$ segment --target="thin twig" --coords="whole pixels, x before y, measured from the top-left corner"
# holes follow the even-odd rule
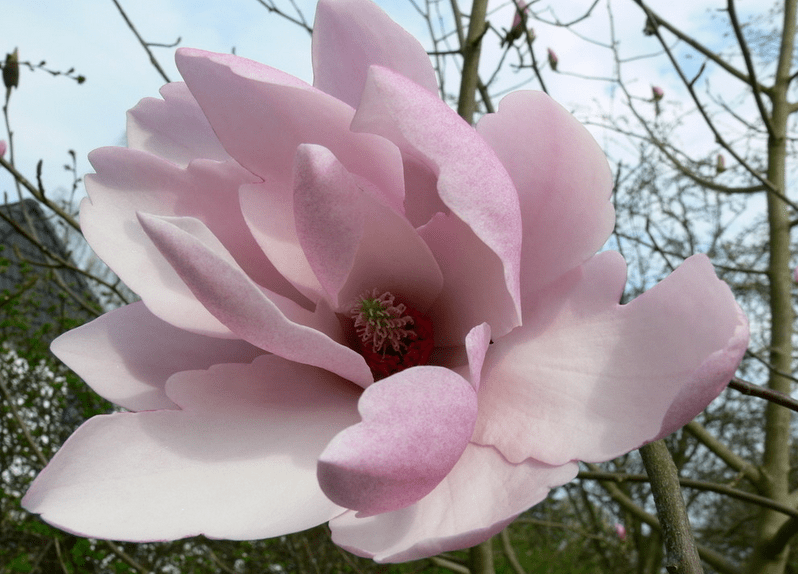
[[[727,6],[730,20],[744,59],[751,81],[749,84],[752,88],[753,94],[761,117],[766,127],[769,136],[774,137],[774,133],[773,126],[771,122],[762,100],[759,84],[756,78],[756,74],[751,55],[744,37],[737,17],[734,0],[727,0]]]
[[[437,566],[448,569],[459,574],[471,574],[469,568],[439,557],[433,557],[429,560]]]
[[[48,199],[45,195],[44,190],[36,187],[15,168],[14,165],[0,156],[0,165],[4,168],[13,176],[16,181],[24,187],[41,203],[49,208],[68,224],[76,230],[80,232],[80,225],[73,217],[56,204]]]
[[[111,549],[111,551],[115,554],[127,564],[142,574],[148,574],[152,569],[146,568],[129,555],[120,547],[110,540],[106,540],[102,542]]]
[[[749,396],[753,396],[764,399],[770,402],[789,409],[798,412],[798,401],[785,394],[775,390],[748,382],[735,377],[729,382],[729,387],[734,389],[743,394]]]
[[[148,55],[151,63],[155,68],[164,80],[166,83],[172,82],[162,68],[150,49],[150,45],[143,39],[117,0],[111,0],[114,4],[130,29],[136,37],[143,48]]]
[[[509,535],[508,529],[506,528],[500,532],[500,538],[505,556],[516,574],[526,574],[515,553]]]
[[[720,484],[679,477],[679,482],[682,487],[718,493],[749,503],[772,509],[791,517],[798,517],[798,510],[775,501],[769,498],[750,493]],[[614,473],[602,471],[597,468],[588,464],[588,467],[596,470],[580,471],[576,478],[587,480],[609,481],[614,483],[633,482],[644,483],[649,481],[649,476],[641,474]]]
[[[658,519],[644,510],[638,505],[615,484],[612,481],[608,482],[603,481],[599,483],[610,496],[625,510],[652,528],[660,532],[663,530]],[[697,546],[700,557],[716,570],[722,574],[741,574],[741,570],[719,553],[710,548],[700,545]],[[595,465],[587,464],[591,471],[601,472]]]
[[[751,463],[735,453],[724,443],[719,440],[702,425],[696,421],[692,421],[683,428],[688,432],[731,468],[744,476],[755,485],[759,484],[762,478],[759,470]]]
[[[643,9],[649,19],[654,25],[655,28],[661,25],[678,38],[687,44],[725,70],[729,73],[750,86],[752,82],[751,78],[735,68],[711,50],[707,48],[685,33],[677,27],[665,20],[652,10],[641,0],[632,0]],[[759,90],[768,94],[769,90],[764,86],[759,85]]]
[[[26,440],[36,456],[43,466],[47,466],[48,460],[41,450],[31,434],[26,423],[25,423],[16,407],[14,399],[5,383],[2,373],[0,373],[0,388],[15,420],[20,428]]]

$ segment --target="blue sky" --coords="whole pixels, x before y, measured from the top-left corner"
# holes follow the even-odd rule
[[[143,97],[156,96],[162,81],[110,0],[29,0],[4,3],[0,25],[0,54],[19,48],[21,61],[46,61],[49,68],[65,71],[71,67],[88,79],[84,85],[40,71],[22,70],[19,89],[11,96],[10,113],[19,170],[33,177],[37,160],[44,159],[44,182],[51,193],[71,183],[62,166],[68,160],[67,149],[77,153],[79,174],[90,170],[85,154],[97,147],[123,144],[125,112]],[[239,55],[259,60],[311,82],[309,35],[303,30],[268,12],[255,0],[119,0],[144,37],[151,42],[173,43],[179,36],[181,45],[226,52],[234,48]],[[561,29],[536,24],[538,57],[551,45],[559,55],[561,69],[591,75],[608,75],[612,69],[608,53]],[[608,85],[545,71],[551,94],[570,109],[611,109],[616,105],[609,97]],[[644,19],[631,0],[613,0],[613,13],[625,51],[654,51],[655,41],[641,35]],[[710,0],[682,3],[660,0],[651,4],[670,20],[706,37]],[[649,97],[652,84],[662,85],[669,97],[678,91],[677,82],[660,64],[645,61],[632,65],[628,77],[632,89],[641,97]],[[424,42],[428,41],[425,23],[407,0],[377,0],[381,7]],[[590,19],[578,27],[581,33],[606,40],[607,7],[602,0]],[[513,15],[507,0],[490,0],[490,18],[496,27],[507,27]],[[552,3],[561,19],[568,20],[591,4],[586,0],[562,0]],[[171,80],[180,79],[172,60],[173,48],[154,49]],[[489,69],[500,53],[497,39],[486,39],[482,69]],[[312,23],[315,0],[294,0]],[[517,83],[522,77],[506,69],[499,78],[507,86]],[[9,176],[0,173],[0,191],[14,194]],[[279,0],[277,4],[290,11],[290,0]],[[4,126],[0,127],[0,138],[7,138]],[[546,4],[543,0],[535,5],[538,10]],[[441,2],[443,12],[449,2]]]

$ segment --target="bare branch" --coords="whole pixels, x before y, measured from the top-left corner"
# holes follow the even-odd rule
[[[167,84],[172,81],[169,78],[162,68],[150,49],[150,44],[145,41],[141,36],[135,26],[129,18],[117,0],[110,0],[112,1],[130,29],[136,37],[148,56],[151,63]]]
[[[509,535],[508,529],[506,528],[500,532],[500,538],[505,556],[516,574],[526,574],[515,553]]]
[[[793,399],[788,395],[775,390],[748,382],[735,377],[729,384],[730,387],[745,395],[757,397],[786,408],[798,412],[798,400]]]
[[[753,84],[752,79],[732,66],[722,58],[715,53],[704,46],[688,35],[684,33],[678,28],[662,18],[652,10],[641,0],[632,0],[641,7],[646,14],[648,18],[654,25],[654,29],[657,36],[662,40],[656,28],[660,25],[709,59],[732,75],[749,85]],[[760,85],[759,90],[768,94],[768,88]]]
[[[303,28],[310,34],[312,34],[312,28],[305,19],[302,13],[292,0],[292,3],[298,15],[297,17],[293,17],[278,8],[271,2],[268,3],[264,0],[255,0],[271,13],[274,13],[287,20]]]
[[[666,570],[675,574],[703,574],[686,508],[680,487],[676,466],[664,440],[659,440],[639,448],[643,462],[650,480],[651,487],[660,521],[663,526],[663,536],[667,552]]]
[[[745,476],[751,482],[756,486],[761,480],[761,473],[754,465],[735,453],[725,444],[718,439],[697,421],[692,421],[683,428],[688,432],[728,465],[729,467]]]
[[[13,176],[15,180],[31,193],[38,201],[54,212],[62,219],[74,229],[80,232],[80,227],[78,222],[69,214],[58,205],[47,198],[43,188],[37,188],[26,178],[7,160],[0,156],[0,165],[8,171]]]
[[[615,501],[625,510],[654,529],[660,532],[662,531],[662,527],[658,519],[644,510],[639,506],[616,485],[612,482],[607,482],[599,478],[600,484]],[[742,574],[740,569],[736,566],[732,564],[724,557],[717,552],[699,544],[697,548],[701,558],[722,574]],[[587,464],[588,468],[594,472],[601,472],[597,466],[591,464]],[[578,478],[582,477],[582,471],[577,477]],[[647,476],[644,481],[648,481]],[[613,481],[616,479],[608,479]]]
[[[751,81],[749,84],[752,88],[753,93],[761,118],[765,125],[769,136],[774,137],[773,127],[766,109],[762,100],[758,82],[756,78],[755,70],[749,49],[744,37],[737,17],[734,0],[727,0],[727,6],[730,19],[732,26],[743,56]]]

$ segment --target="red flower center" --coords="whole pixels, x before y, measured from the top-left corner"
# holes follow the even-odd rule
[[[376,380],[384,378],[410,367],[427,364],[434,347],[432,321],[415,309],[402,303],[397,303],[394,295],[386,291],[379,295],[379,290],[375,289],[370,293],[363,294],[352,307],[350,313],[357,335],[357,350],[364,357]]]

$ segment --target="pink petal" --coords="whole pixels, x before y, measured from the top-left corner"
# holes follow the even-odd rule
[[[491,345],[485,362],[479,396],[480,412],[473,441],[496,446],[508,460],[516,462],[531,457],[555,465],[576,459],[594,461],[609,460],[686,424],[726,387],[748,344],[748,326],[727,285],[716,278],[710,261],[704,256],[692,256],[665,280],[627,305],[618,305],[625,278],[625,265],[620,254],[605,251],[540,292],[533,313],[524,317],[524,326]]]
[[[51,345],[52,352],[79,375],[100,395],[119,406],[135,411],[176,408],[164,391],[166,381],[173,373],[195,369],[205,369],[216,363],[249,363],[263,351],[241,340],[226,340],[201,336],[176,328],[152,315],[141,301],[105,314],[93,321],[59,336]]]
[[[481,373],[488,347],[491,341],[491,329],[487,323],[482,324],[473,328],[466,337],[465,342],[469,367],[470,381],[475,390],[479,390],[481,379]]]
[[[241,207],[252,234],[271,262],[297,289],[314,302],[324,295],[300,249],[294,225],[292,171],[296,148],[303,143],[315,143],[330,149],[349,171],[369,181],[381,192],[386,203],[401,213],[404,195],[401,158],[395,146],[381,137],[351,132],[349,128],[354,112],[349,105],[289,75],[264,65],[239,57],[190,49],[179,49],[176,57],[178,68],[225,148],[236,160],[263,179],[265,183],[241,187]]]
[[[185,168],[194,159],[209,159],[226,162],[230,157],[219,142],[199,106],[183,82],[175,82],[164,85],[160,90],[163,100],[155,98],[145,98],[128,112],[127,131],[127,147],[151,153]]]
[[[498,158],[481,137],[438,97],[403,77],[387,69],[374,66],[370,69],[361,104],[352,123],[352,129],[383,135],[398,145],[404,154],[420,159],[437,175],[437,191],[442,201],[501,262],[506,293],[493,293],[495,297],[511,299],[512,315],[503,317],[494,308],[478,309],[480,318],[461,333],[461,340],[471,327],[484,321],[489,322],[496,338],[520,323],[519,260],[521,249],[521,222],[517,193],[510,178]],[[475,291],[493,280],[472,276],[470,263],[453,256],[451,261],[443,263],[438,255],[440,266],[455,269],[461,266],[468,269]],[[444,272],[444,293],[440,300],[452,299],[446,291],[456,279]],[[507,304],[494,298],[495,306],[505,312]],[[485,268],[478,275],[486,275],[494,268],[485,261]],[[452,273],[460,280],[466,271]]]
[[[321,524],[341,512],[318,488],[314,461],[334,434],[357,420],[355,405],[359,389],[326,372],[269,355],[257,358],[251,365],[229,364],[213,366],[210,370],[178,373],[168,380],[166,391],[183,410],[128,413],[94,417],[74,433],[32,485],[21,504],[57,527],[85,536],[135,541],[173,539],[202,534],[212,538],[251,539],[278,536]]]
[[[542,92],[523,91],[510,94],[501,101],[498,113],[485,115],[477,124],[477,131],[492,147],[509,173],[518,191],[523,221],[523,246],[521,262],[521,283],[525,298],[593,256],[606,241],[614,226],[614,210],[610,201],[613,182],[605,155],[588,131],[572,115]]]
[[[344,507],[360,511],[360,515],[371,515],[403,508],[424,497],[440,483],[456,463],[469,441],[477,411],[476,394],[469,382],[453,372],[443,368],[426,366],[410,368],[372,385],[361,396],[358,407],[363,422],[344,430],[332,440],[319,459],[318,476],[321,487],[330,499]]]
[[[439,212],[424,226],[418,230],[437,260],[444,278],[443,290],[429,313],[435,327],[435,342],[441,346],[462,346],[465,335],[475,326],[483,322],[489,323],[494,333],[506,333],[518,325],[515,305],[507,290],[501,261],[471,230],[465,223],[453,214],[445,215]]]
[[[311,266],[330,299],[332,308],[340,312],[347,311],[358,296],[375,288],[400,296],[404,302],[425,313],[441,291],[442,277],[434,257],[425,243],[406,219],[381,202],[368,183],[348,172],[330,151],[320,146],[302,144],[297,151],[294,202],[296,225],[300,243]]]
[[[469,444],[457,464],[443,481],[428,495],[412,506],[384,514],[362,518],[350,511],[330,521],[333,542],[356,554],[373,558],[378,562],[399,562],[420,559],[448,551],[466,548],[481,543],[502,530],[519,514],[545,498],[552,487],[566,483],[575,477],[578,470],[576,462],[554,468],[531,459],[517,465],[509,463],[493,448]]]
[[[429,57],[424,49],[416,39],[392,20],[373,2],[361,0],[321,0],[317,6],[312,41],[314,86],[355,107],[359,104],[369,66],[376,64],[396,71],[433,93],[438,94],[438,85]]]
[[[287,359],[324,368],[365,387],[374,380],[363,357],[341,343],[343,335],[336,316],[319,305],[315,315],[292,302],[260,288],[247,277],[213,236],[199,221],[189,218],[160,218],[139,213],[140,221],[144,229],[197,299],[208,311],[237,336],[254,345]]]
[[[205,160],[195,161],[185,170],[149,154],[123,148],[102,148],[91,153],[90,158],[97,172],[86,176],[86,184],[90,197],[81,204],[81,224],[83,232],[96,253],[142,298],[154,314],[178,327],[207,335],[229,336],[229,331],[202,308],[144,232],[135,216],[137,211],[166,216],[191,216],[203,221],[253,280],[274,291],[298,301],[305,301],[297,291],[274,269],[250,234],[238,204],[238,187],[254,180],[254,176],[232,161],[221,163]]]
[[[400,211],[404,196],[400,157],[395,147],[390,142],[371,134],[354,133],[348,128],[355,113],[351,106],[285,73],[256,62],[228,54],[218,54],[185,48],[177,51],[176,60],[179,70],[224,147],[239,163],[271,184],[284,187],[272,193],[284,193],[290,197],[292,169],[296,148],[303,143],[315,143],[330,149],[349,171],[369,181],[384,194],[385,201]]]

